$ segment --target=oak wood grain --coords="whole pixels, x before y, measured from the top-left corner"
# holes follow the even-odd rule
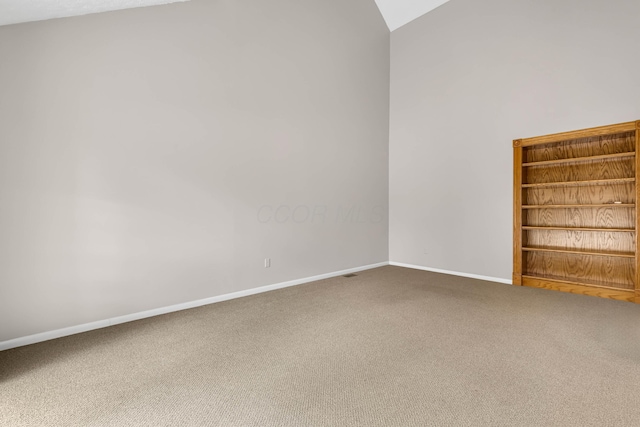
[[[528,252],[534,252],[557,253],[566,254],[595,256],[610,257],[631,258],[635,259],[635,253],[608,251],[587,250],[577,249],[560,248],[548,247],[543,247],[523,246],[523,251]]]
[[[560,204],[554,205],[550,204],[536,205],[523,205],[522,208],[525,209],[558,209],[581,208],[631,208],[635,209],[635,204],[622,204],[609,203],[605,204]]]
[[[525,252],[523,259],[523,275],[560,277],[574,282],[587,284],[591,282],[607,283],[611,286],[626,289],[634,289],[635,263],[634,258],[606,257],[578,254],[547,252]]]
[[[636,122],[629,122],[620,124],[591,128],[587,129],[553,134],[529,138],[518,139],[520,146],[525,147],[553,143],[577,140],[581,139],[598,137],[602,136],[607,137],[613,135],[628,133],[636,130]]]
[[[588,180],[584,181],[573,181],[551,182],[543,182],[539,183],[523,184],[521,188],[533,188],[556,187],[583,186],[596,185],[608,185],[623,184],[631,182],[635,182],[635,178],[619,178],[615,179]]]
[[[540,161],[547,161],[574,158],[581,158],[624,153],[635,152],[634,130],[629,132],[612,135],[604,135],[574,140],[566,140],[559,142],[548,144],[526,147],[523,156],[523,162],[528,163]]]
[[[621,228],[628,229],[635,228],[636,224],[635,208],[627,207],[620,208],[607,206],[608,207],[586,207],[541,209],[526,209],[524,218],[526,226],[569,227],[600,228]]]
[[[613,228],[598,228],[576,227],[556,227],[534,226],[523,226],[522,229],[525,230],[551,230],[574,231],[581,231],[604,232],[622,232],[635,233],[635,229]]]
[[[636,295],[635,302],[640,304],[640,240],[636,235],[635,248],[636,257],[635,262],[636,269],[635,272],[634,280]],[[636,122],[636,126],[634,142],[636,153],[640,153],[640,120]],[[634,192],[636,199],[636,213],[638,212],[640,201],[640,187],[636,182],[635,190]],[[640,156],[636,154],[636,178],[640,179]],[[636,215],[636,222],[635,224],[637,230],[640,225],[640,216]]]
[[[558,280],[544,280],[546,279],[530,276],[523,276],[523,286],[532,287],[551,290],[610,299],[633,302],[636,297],[634,292],[630,290],[609,289],[604,287],[592,286],[570,282],[566,282]]]
[[[514,180],[513,189],[514,193],[513,198],[514,202],[513,237],[513,266],[512,283],[517,286],[521,285],[522,265],[522,221],[523,217],[522,204],[522,170],[521,166],[522,162],[523,150],[518,143],[514,143]]]
[[[545,166],[527,168],[523,174],[523,182],[528,184],[561,182],[582,181],[595,181],[627,178],[631,178],[635,179],[635,157],[626,157],[613,161],[602,160],[596,161],[579,163],[563,164],[553,164]]]
[[[610,252],[617,253],[624,253],[631,257],[635,257],[635,237],[634,233],[624,232],[601,232],[570,230],[555,230],[531,229],[526,231],[525,237],[523,239],[523,245],[529,247],[539,247],[586,251],[600,253],[606,253]]]
[[[635,152],[625,152],[627,153],[610,154],[595,156],[584,157],[574,158],[569,158],[554,160],[542,161],[526,163],[523,163],[522,167],[537,167],[542,166],[562,164],[569,163],[573,163],[592,162],[596,160],[615,160],[630,157],[635,157]]]
[[[635,205],[636,196],[634,183],[623,183],[623,184],[587,186],[547,187],[527,188],[523,194],[523,205],[564,205],[568,204],[579,205],[599,205],[608,204],[615,205],[615,201],[627,205]]]
[[[640,197],[637,181],[640,168],[639,149],[640,121],[518,140],[514,141],[514,277],[518,268],[520,283],[530,286],[631,301],[640,300],[640,273],[636,265],[640,262],[637,232],[640,222],[636,214]]]

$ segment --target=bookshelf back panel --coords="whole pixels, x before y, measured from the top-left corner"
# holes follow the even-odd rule
[[[635,252],[635,233],[627,232],[572,231],[566,230],[529,230],[524,233],[523,245],[529,247],[542,247],[547,248],[587,250],[596,251],[624,252],[631,253]]]
[[[527,163],[531,162],[555,160],[573,158],[622,153],[631,152],[635,152],[635,132],[627,132],[621,134],[593,137],[547,144],[525,147],[523,155],[523,162]]]
[[[631,208],[611,208],[607,207],[595,208],[582,208],[548,209],[529,209],[524,211],[523,218],[523,224],[530,226],[559,227],[609,228],[635,229],[635,209]]]
[[[591,161],[583,163],[573,163],[554,165],[538,166],[526,168],[523,172],[523,183],[529,184],[557,182],[580,181],[600,180],[605,179],[630,178],[635,177],[635,158],[625,158],[613,160],[603,160]]]
[[[612,204],[617,201],[624,203],[635,203],[636,195],[634,183],[625,183],[623,184],[588,186],[552,187],[538,188],[528,188],[523,190],[523,205],[538,205],[579,204]]]
[[[584,255],[538,252],[525,252],[523,258],[523,274],[537,276],[549,276],[571,280],[582,280],[586,283],[593,282],[600,282],[624,289],[634,289],[635,263],[634,258],[620,258]]]

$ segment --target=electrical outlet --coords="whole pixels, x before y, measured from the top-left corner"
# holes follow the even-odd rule
[[[271,259],[269,258],[265,258],[264,263],[264,267],[266,268],[270,268],[271,264]]]

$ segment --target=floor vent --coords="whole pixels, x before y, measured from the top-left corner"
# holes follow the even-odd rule
[[[344,275],[343,277],[348,278],[356,277],[358,275],[354,274],[346,274],[348,275]]]

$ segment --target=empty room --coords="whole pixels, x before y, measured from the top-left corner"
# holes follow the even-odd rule
[[[627,0],[0,0],[0,427],[139,426],[580,426],[638,426],[640,417],[640,202],[640,1]]]

